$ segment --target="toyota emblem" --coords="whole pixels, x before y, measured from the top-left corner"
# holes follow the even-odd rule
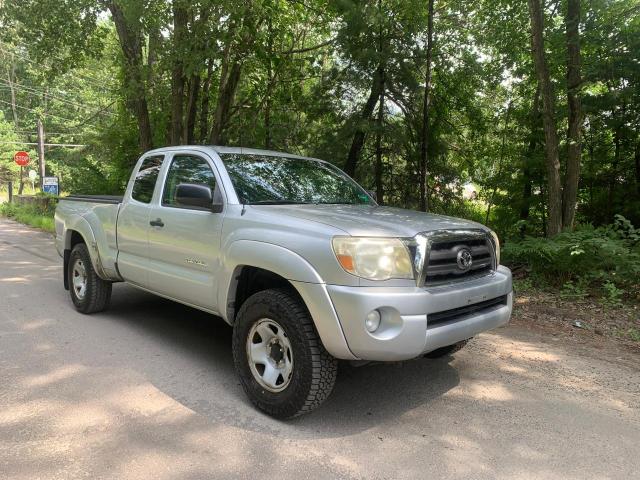
[[[462,248],[457,254],[457,264],[459,269],[465,271],[469,270],[472,265],[473,261],[472,254],[467,248]]]

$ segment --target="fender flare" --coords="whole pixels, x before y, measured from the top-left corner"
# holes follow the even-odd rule
[[[300,255],[284,247],[264,242],[249,240],[237,240],[230,245],[223,259],[224,279],[218,291],[219,310],[227,323],[232,324],[234,307],[230,305],[230,299],[235,297],[239,271],[246,266],[261,268],[285,278],[301,296],[310,313],[320,337],[327,351],[335,357],[345,359],[356,359],[347,344],[342,327],[326,289],[326,284],[310,263]]]
[[[80,216],[74,215],[65,224],[64,251],[64,276],[65,288],[68,288],[68,261],[71,250],[71,240],[73,232],[77,232],[83,239],[88,248],[93,268],[99,277],[104,280],[111,280],[105,273],[100,260],[100,256],[98,251],[94,233],[90,225],[87,220]]]
[[[324,281],[308,261],[298,254],[286,248],[273,244],[251,240],[237,240],[230,244],[224,256],[222,264],[224,268],[224,280],[219,291],[219,310],[225,315],[225,319],[228,323],[232,323],[232,318],[229,318],[228,311],[229,298],[234,297],[237,284],[237,276],[240,269],[246,266],[261,268],[274,273],[290,281],[294,281],[319,284],[324,283]]]

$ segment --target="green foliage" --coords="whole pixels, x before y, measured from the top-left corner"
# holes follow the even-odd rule
[[[640,330],[632,327],[628,329],[626,333],[627,337],[636,342],[640,342]]]
[[[5,203],[0,205],[0,215],[13,219],[18,222],[38,228],[50,232],[55,232],[55,227],[53,215],[55,208],[55,203],[50,201],[46,206],[32,205],[21,205]]]
[[[527,237],[522,240],[510,241],[505,244],[502,253],[503,262],[516,270],[524,268],[538,284],[562,288],[561,293],[565,297],[583,298],[589,291],[603,297],[606,304],[610,306],[617,306],[624,292],[634,295],[640,293],[637,279],[640,274],[640,244],[637,240],[637,230],[623,217],[617,217],[616,224],[603,227],[581,226],[573,232],[566,232],[550,239]]]
[[[560,294],[561,298],[576,299],[583,299],[588,296],[587,285],[588,281],[587,281],[586,277],[581,277],[575,282],[570,280],[565,283],[562,287]]]
[[[528,292],[534,290],[534,283],[530,277],[526,277],[524,278],[516,278],[513,280],[514,286],[514,291],[517,293],[523,293]]]
[[[343,166],[358,130],[366,133],[354,176],[363,186],[372,190],[380,179],[386,205],[419,208],[419,170],[426,61],[427,2],[415,0],[338,0],[256,0],[246,3],[228,0],[173,1],[4,0],[0,4],[0,181],[19,183],[19,169],[10,158],[17,149],[27,149],[34,160],[28,169],[35,169],[36,120],[43,120],[47,142],[74,145],[46,147],[46,174],[59,176],[62,190],[74,193],[122,193],[140,150],[139,110],[146,109],[153,147],[178,143],[207,144],[214,124],[223,130],[218,143],[271,149],[319,157]],[[530,21],[527,3],[502,0],[435,0],[430,125],[428,142],[429,200],[431,211],[486,223],[508,241],[506,248],[521,255],[534,280],[551,281],[567,295],[577,296],[604,283],[604,273],[629,296],[638,289],[626,285],[634,269],[620,265],[620,257],[636,251],[640,210],[640,22],[637,0],[595,0],[582,3],[581,46],[583,82],[580,91],[584,117],[577,222],[597,226],[616,223],[605,230],[584,226],[572,237],[545,241],[525,237],[544,237],[548,201],[542,124],[530,46]],[[565,1],[548,4],[545,10],[545,46],[556,99],[560,165],[565,165],[567,119]],[[385,71],[381,122],[377,121],[378,107],[366,119],[361,115],[372,90],[377,71]],[[232,66],[237,66],[237,84],[223,95]],[[193,131],[177,140],[171,136],[174,123],[187,132],[190,121]],[[377,136],[382,160],[381,176],[375,176]],[[474,201],[462,194],[473,183]],[[125,22],[116,27],[116,12],[120,11]],[[226,115],[221,115],[223,100],[228,101]],[[613,218],[618,212],[630,221]]]
[[[608,280],[603,283],[603,293],[602,302],[604,306],[616,308],[615,307],[622,307],[622,295],[624,294],[624,290],[618,288],[614,282]]]

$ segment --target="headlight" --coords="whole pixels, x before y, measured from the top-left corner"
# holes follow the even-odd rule
[[[494,231],[490,231],[491,235],[492,235],[495,247],[496,261],[496,265],[500,265],[500,244],[499,239],[497,235]]]
[[[393,278],[400,279],[410,279],[414,278],[409,252],[404,244],[399,238],[340,237],[334,237],[332,243],[333,249],[337,259],[344,270],[356,276],[371,280],[385,280]]]

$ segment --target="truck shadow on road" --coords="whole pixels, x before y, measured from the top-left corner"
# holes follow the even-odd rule
[[[188,307],[124,286],[115,291],[109,311],[100,321],[114,322],[145,337],[144,351],[154,355],[153,361],[136,351],[128,352],[117,361],[137,370],[152,382],[154,386],[185,406],[215,422],[223,422],[237,426],[302,438],[339,437],[366,430],[388,420],[392,420],[417,407],[423,407],[459,384],[458,371],[448,363],[453,357],[446,357],[438,360],[420,359],[400,363],[374,364],[356,367],[342,361],[334,391],[326,403],[314,413],[284,422],[274,420],[254,409],[245,396],[235,375],[231,346],[232,329],[221,319]]]

